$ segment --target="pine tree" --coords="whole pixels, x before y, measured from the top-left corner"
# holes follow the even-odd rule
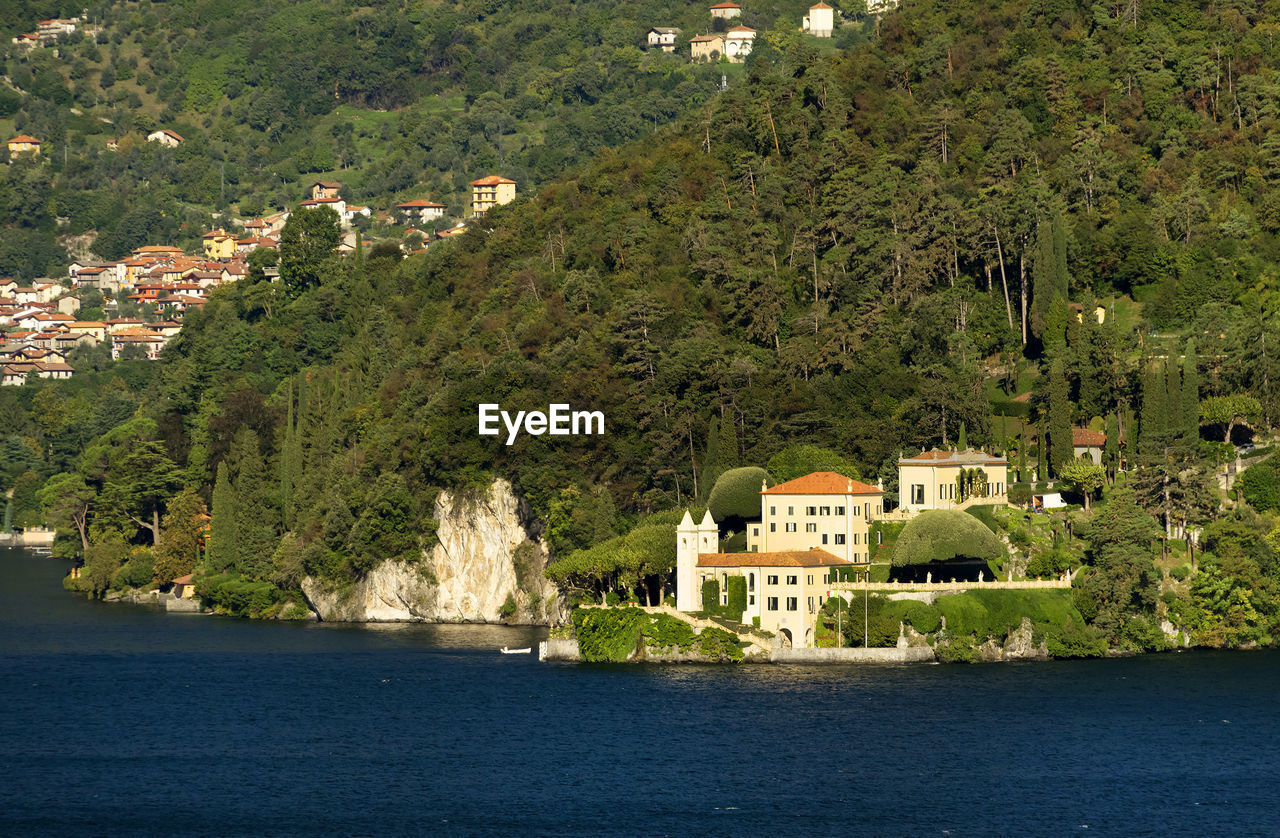
[[[226,572],[235,566],[239,552],[236,522],[236,499],[234,489],[229,478],[227,463],[225,459],[219,463],[212,498],[213,503],[210,538],[206,548],[206,561],[210,568],[218,572]]]
[[[1064,362],[1061,358],[1056,358],[1051,362],[1049,376],[1049,460],[1054,476],[1060,476],[1063,468],[1073,459],[1073,452],[1071,416],[1071,406]]]

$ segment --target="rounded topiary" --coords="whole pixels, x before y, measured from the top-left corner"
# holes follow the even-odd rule
[[[764,469],[757,467],[741,467],[724,472],[717,480],[709,495],[708,506],[713,518],[722,524],[727,520],[759,518],[761,509],[760,493],[763,482],[771,486],[775,484]]]
[[[893,566],[913,565],[964,557],[996,562],[1005,556],[1004,547],[988,527],[972,516],[957,510],[934,510],[923,512],[907,523],[894,546],[892,561]]]

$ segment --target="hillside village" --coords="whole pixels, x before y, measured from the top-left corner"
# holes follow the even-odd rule
[[[201,236],[201,252],[188,254],[178,247],[148,244],[135,249],[128,258],[114,261],[71,261],[67,277],[55,281],[52,277],[26,286],[13,279],[0,279],[0,386],[21,386],[29,377],[63,379],[75,374],[69,355],[78,347],[108,344],[113,360],[157,360],[167,342],[179,332],[185,311],[203,306],[214,288],[244,279],[250,273],[246,258],[256,250],[278,251],[281,233],[292,214],[288,210],[238,223],[239,234],[219,227]],[[337,214],[343,233],[337,252],[350,255],[361,245],[360,234],[352,229],[354,220],[372,216],[370,207],[348,203],[341,195],[342,183],[315,180],[299,210],[328,206]],[[389,215],[383,220],[406,224],[405,240],[412,243],[411,253],[423,251],[432,237],[412,225],[428,225],[444,217],[447,207],[426,199],[397,204],[394,218]],[[472,217],[516,199],[516,181],[492,174],[472,182]],[[100,317],[91,320],[80,316],[85,292],[96,292]],[[28,153],[39,154],[39,141],[27,136],[9,140],[10,149],[21,144]],[[459,221],[455,226],[435,232],[434,240],[445,240],[463,232],[466,223]],[[279,279],[277,268],[266,267],[263,278]]]

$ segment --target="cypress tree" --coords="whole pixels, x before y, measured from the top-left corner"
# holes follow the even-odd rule
[[[1180,368],[1171,355],[1165,362],[1165,393],[1164,402],[1165,416],[1164,423],[1169,442],[1173,444],[1180,444],[1185,436],[1185,428],[1182,418],[1182,402],[1180,380]]]
[[[1119,420],[1116,412],[1109,412],[1106,419],[1105,432],[1106,438],[1104,444],[1103,461],[1107,471],[1109,480],[1113,481],[1118,470],[1119,452]]]
[[[1065,373],[1065,362],[1060,358],[1056,358],[1051,362],[1049,377],[1049,461],[1054,477],[1060,476],[1064,467],[1073,459],[1071,421],[1071,409],[1068,386]]]
[[[1143,379],[1141,410],[1138,443],[1138,456],[1143,457],[1152,456],[1162,447],[1167,414],[1165,408],[1166,381],[1153,363]]]
[[[1037,226],[1032,253],[1032,301],[1031,322],[1033,333],[1040,338],[1044,336],[1050,308],[1057,299],[1066,300],[1068,293],[1068,274],[1066,258],[1066,238],[1065,229],[1060,215],[1055,210],[1049,217],[1041,220]],[[1062,325],[1065,332],[1065,320]]]
[[[238,433],[232,447],[232,457],[237,467],[234,485],[237,502],[236,519],[237,571],[260,580],[268,575],[271,567],[271,558],[274,553],[278,512],[269,501],[267,494],[267,476],[257,434],[251,430],[245,429]]]
[[[236,498],[229,476],[225,458],[218,466],[212,498],[211,530],[209,542],[206,547],[206,559],[211,569],[220,572],[225,572],[231,569],[236,563],[239,552],[236,522]]]
[[[960,424],[957,440],[957,451],[964,451],[968,450],[968,447],[966,435],[966,427],[963,421]]]
[[[701,500],[705,501],[720,473],[719,436],[719,423],[713,419],[709,424],[708,436],[698,493]]]
[[[719,443],[720,461],[719,465],[722,472],[739,466],[739,448],[737,435],[734,409],[731,407],[722,413],[720,422]]]
[[[284,438],[279,460],[279,472],[281,499],[282,523],[286,530],[290,529],[293,491],[291,460],[293,453],[294,420],[293,379],[288,380],[286,390],[287,409],[284,431]]]
[[[1183,367],[1181,387],[1181,423],[1186,432],[1189,443],[1198,446],[1199,436],[1199,386],[1198,359],[1194,339],[1189,339],[1186,346]]]

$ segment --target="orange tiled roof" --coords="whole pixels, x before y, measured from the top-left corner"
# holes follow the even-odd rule
[[[492,175],[470,182],[472,186],[488,186],[502,184],[515,184],[515,181],[496,175]]]
[[[423,200],[419,199],[399,204],[396,204],[397,208],[444,208],[444,205],[427,200]]]
[[[1083,428],[1072,428],[1073,446],[1078,447],[1100,447],[1104,445],[1106,440],[1105,433]]]
[[[699,553],[697,565],[703,567],[817,567],[849,565],[853,563],[835,556],[824,550],[816,548],[806,551],[794,551],[730,553]]]
[[[785,482],[764,490],[761,494],[882,494],[882,491],[870,485],[833,472],[816,472]]]
[[[41,141],[28,135],[23,134],[13,138],[7,142],[12,143],[28,143],[41,144]]]

